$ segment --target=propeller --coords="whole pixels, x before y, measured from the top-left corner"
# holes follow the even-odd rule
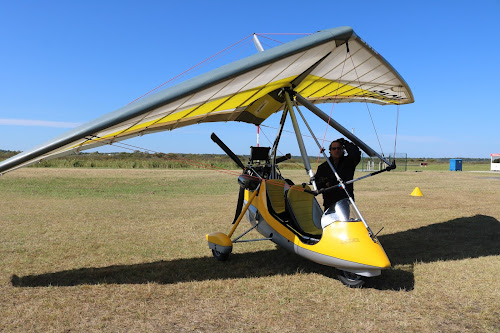
[[[212,133],[211,135],[211,139],[229,156],[240,168],[245,169],[245,166],[241,160],[224,144],[215,133]]]

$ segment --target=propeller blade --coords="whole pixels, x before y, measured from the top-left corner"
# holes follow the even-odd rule
[[[215,133],[212,133],[211,135],[211,139],[229,156],[240,168],[245,169],[245,167],[241,160],[219,139]]]

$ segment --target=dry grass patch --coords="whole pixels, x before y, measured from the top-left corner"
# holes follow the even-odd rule
[[[202,170],[157,170],[21,169],[0,178],[0,299],[0,331],[103,331],[244,332],[341,331],[345,332],[386,331],[430,332],[491,332],[500,330],[499,317],[500,231],[500,180],[498,175],[448,172],[388,173],[356,183],[356,198],[362,212],[375,232],[384,227],[379,237],[395,267],[370,280],[362,290],[347,289],[336,279],[334,269],[317,265],[267,243],[237,244],[229,261],[223,264],[211,257],[204,235],[214,231],[228,232],[233,217],[238,187],[235,176]],[[288,177],[305,179],[302,171],[286,170]],[[417,198],[409,195],[417,185],[425,196]]]

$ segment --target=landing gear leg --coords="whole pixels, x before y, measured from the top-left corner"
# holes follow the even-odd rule
[[[337,275],[339,280],[345,285],[351,288],[360,288],[364,283],[363,277],[354,273],[346,271],[340,270],[338,275]]]

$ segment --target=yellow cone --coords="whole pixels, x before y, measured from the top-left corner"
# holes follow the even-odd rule
[[[423,194],[420,189],[419,187],[416,187],[411,194],[411,196],[423,196]]]

